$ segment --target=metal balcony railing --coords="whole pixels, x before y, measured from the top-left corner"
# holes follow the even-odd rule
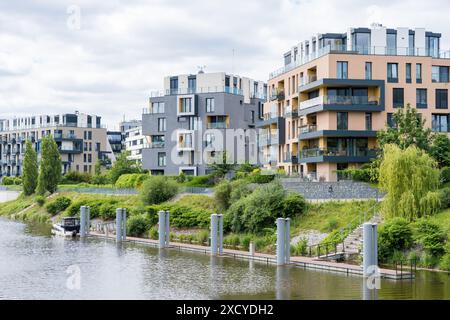
[[[347,149],[329,148],[313,148],[311,149],[304,149],[299,152],[299,158],[306,158],[324,156],[343,156],[364,157],[372,157],[376,156],[376,149],[361,149],[351,150]]]
[[[299,128],[301,134],[310,133],[308,132],[313,132],[317,131],[317,125],[315,124],[309,124],[301,126]]]

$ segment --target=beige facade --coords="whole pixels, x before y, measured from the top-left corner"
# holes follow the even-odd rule
[[[78,121],[71,123],[64,123],[62,118],[66,115],[61,115],[61,121],[58,125],[53,121],[48,121],[48,123],[36,124],[28,124],[21,123],[16,120],[13,125],[13,120],[3,120],[0,135],[0,174],[3,176],[18,176],[22,174],[22,167],[27,139],[30,140],[38,153],[38,160],[40,159],[41,143],[42,137],[49,135],[53,135],[59,149],[61,155],[62,165],[61,169],[63,174],[72,170],[80,172],[94,173],[95,164],[98,159],[104,160],[104,156],[108,150],[107,143],[106,129],[95,119],[100,117],[92,116],[91,120],[94,119],[93,123],[84,123],[83,119],[85,115],[79,114],[73,114],[74,119],[78,118]]]
[[[272,77],[268,82],[268,100],[264,105],[265,119],[259,125],[261,129],[266,129],[269,135],[280,134],[279,138],[271,143],[263,143],[261,147],[267,161],[266,168],[282,169],[289,174],[298,174],[311,180],[334,181],[338,179],[338,170],[353,167],[358,167],[367,162],[374,156],[377,148],[376,133],[387,125],[391,116],[399,106],[409,104],[417,109],[428,126],[434,131],[450,132],[450,114],[448,105],[450,54],[436,54],[427,47],[423,50],[419,48],[404,50],[397,46],[395,50],[367,48],[363,50],[347,45],[342,47],[326,48],[315,48],[322,51],[304,61],[290,62],[283,70],[272,73]],[[429,43],[431,37],[440,37],[440,34],[422,33]],[[388,33],[399,36],[400,31],[389,29]],[[410,30],[409,33],[416,37],[416,43],[420,42],[417,34]],[[348,35],[342,35],[344,44]],[[321,40],[321,35],[317,35],[317,41]],[[403,36],[397,43],[404,42]],[[375,32],[367,29],[366,33]]]

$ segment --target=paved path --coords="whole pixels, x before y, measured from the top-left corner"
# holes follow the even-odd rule
[[[349,274],[362,275],[362,268],[361,266],[335,262],[318,260],[314,257],[294,256],[296,257],[291,257],[291,263],[296,266],[305,268],[325,270]],[[250,260],[254,260],[272,264],[276,263],[276,256],[271,254],[257,253],[253,257],[249,252],[230,249],[223,249],[223,256]],[[403,272],[389,269],[380,268],[380,277],[395,280],[414,278],[414,274],[409,271],[406,267]],[[205,254],[209,254],[211,248],[199,245],[180,243],[170,242],[170,248],[178,250],[201,252]],[[132,237],[127,237],[127,242],[139,243],[158,247],[160,241],[156,240]],[[90,235],[92,236],[106,238],[113,240],[115,239],[115,235],[110,235],[106,236],[101,233],[91,231]]]

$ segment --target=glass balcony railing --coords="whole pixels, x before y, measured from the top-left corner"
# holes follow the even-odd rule
[[[209,87],[189,88],[166,89],[166,90],[154,91],[150,93],[150,97],[160,97],[170,95],[185,95],[190,94],[213,93],[226,93],[238,95],[243,95],[243,90],[238,88],[226,86],[213,86]]]
[[[433,49],[423,48],[396,47],[376,46],[358,46],[354,47],[345,45],[329,45],[318,49],[318,51],[298,58],[287,65],[274,71],[269,74],[269,79],[272,79],[280,75],[290,71],[297,67],[307,63],[313,60],[332,52],[343,53],[350,53],[377,55],[412,56],[429,56],[435,58],[446,59],[450,59],[450,51],[438,51]]]
[[[210,122],[212,123],[207,123],[207,129],[227,129],[228,127],[227,123],[225,122]]]
[[[304,125],[299,127],[300,133],[303,134],[304,134],[317,131],[317,125],[315,124],[307,124],[309,125]]]
[[[284,162],[287,163],[298,163],[298,157],[296,153],[286,152],[284,155]]]
[[[165,142],[163,141],[155,141],[150,143],[149,148],[164,148],[165,146]]]
[[[311,149],[304,149],[299,152],[299,158],[306,158],[324,156],[343,156],[364,157],[376,157],[376,150],[374,149],[361,148],[352,150],[348,149],[328,148],[313,148]]]
[[[380,98],[375,96],[331,96],[327,95],[325,96],[321,96],[301,102],[300,101],[299,108],[303,110],[311,107],[323,104],[326,105],[334,104],[339,105],[373,105],[375,106],[380,104]]]
[[[263,120],[265,121],[278,118],[279,116],[277,112],[268,112],[263,114]]]
[[[262,146],[276,145],[279,144],[279,138],[278,133],[273,133],[275,134],[260,135],[259,138],[259,145]]]

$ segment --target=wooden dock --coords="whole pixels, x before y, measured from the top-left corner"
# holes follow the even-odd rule
[[[290,260],[292,265],[306,269],[312,269],[343,273],[350,275],[357,275],[362,276],[362,268],[361,266],[344,263],[320,260],[316,257],[292,256]],[[250,252],[230,249],[224,249],[221,257],[230,257],[236,259],[241,259],[259,261],[268,264],[276,264],[276,255],[257,253],[251,256]],[[398,270],[379,268],[381,278],[395,280],[414,279],[415,276],[413,270],[405,268]],[[206,254],[210,254],[210,248],[205,246],[182,243],[170,242],[168,249],[183,251],[197,252]],[[125,242],[147,245],[158,248],[159,244],[158,240],[147,239],[127,236]],[[102,233],[91,231],[89,236],[98,238],[102,238],[115,241],[115,234],[110,234],[106,235]]]

